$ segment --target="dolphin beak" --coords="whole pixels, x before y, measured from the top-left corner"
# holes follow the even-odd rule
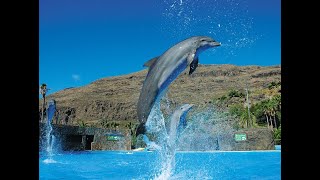
[[[189,104],[189,108],[187,109],[191,109],[194,105],[195,104]]]
[[[220,46],[222,44],[219,42],[214,41],[209,44],[214,47],[216,46]]]

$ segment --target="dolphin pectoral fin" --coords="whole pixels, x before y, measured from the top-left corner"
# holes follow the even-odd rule
[[[198,58],[199,57],[195,58],[191,63],[190,66],[189,75],[190,75],[195,71],[198,66],[198,61],[199,63]]]
[[[156,57],[152,59],[146,62],[145,62],[143,66],[146,67],[150,67],[156,62],[159,57]]]

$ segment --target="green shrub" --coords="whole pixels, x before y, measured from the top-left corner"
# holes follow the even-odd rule
[[[231,89],[228,93],[228,95],[230,98],[235,97],[244,97],[244,93],[240,92],[237,90],[232,89],[232,91]]]
[[[273,134],[274,138],[276,142],[276,144],[280,144],[279,143],[281,144],[281,127],[280,125],[278,129],[275,129],[274,133]]]
[[[219,98],[217,98],[221,101],[224,101],[228,98],[226,97],[228,96],[224,95],[222,96]]]
[[[281,82],[273,82],[275,81],[271,82],[268,86],[268,89],[271,89],[279,87],[281,84]]]

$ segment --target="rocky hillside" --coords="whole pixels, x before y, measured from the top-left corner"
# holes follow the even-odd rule
[[[88,124],[97,125],[103,120],[120,122],[137,121],[136,108],[140,91],[147,72],[147,69],[127,75],[103,78],[83,87],[75,88],[68,88],[47,96],[47,100],[55,98],[58,111],[54,123],[71,124],[79,124],[79,122]],[[243,91],[247,85],[250,91],[259,92],[268,87],[271,82],[281,82],[281,66],[245,66],[223,65],[200,65],[190,77],[187,70],[180,75],[171,85],[167,94],[166,101],[174,105],[179,105],[183,103],[191,103],[198,107],[205,106],[211,103],[216,99],[224,95],[229,91],[233,89]],[[266,98],[264,92],[256,95],[253,99],[261,99]],[[40,98],[40,105],[39,110],[41,111],[42,100]]]

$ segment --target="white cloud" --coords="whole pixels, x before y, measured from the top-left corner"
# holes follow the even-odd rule
[[[74,74],[73,73],[72,78],[74,81],[79,81],[80,80],[80,76],[76,74]]]

